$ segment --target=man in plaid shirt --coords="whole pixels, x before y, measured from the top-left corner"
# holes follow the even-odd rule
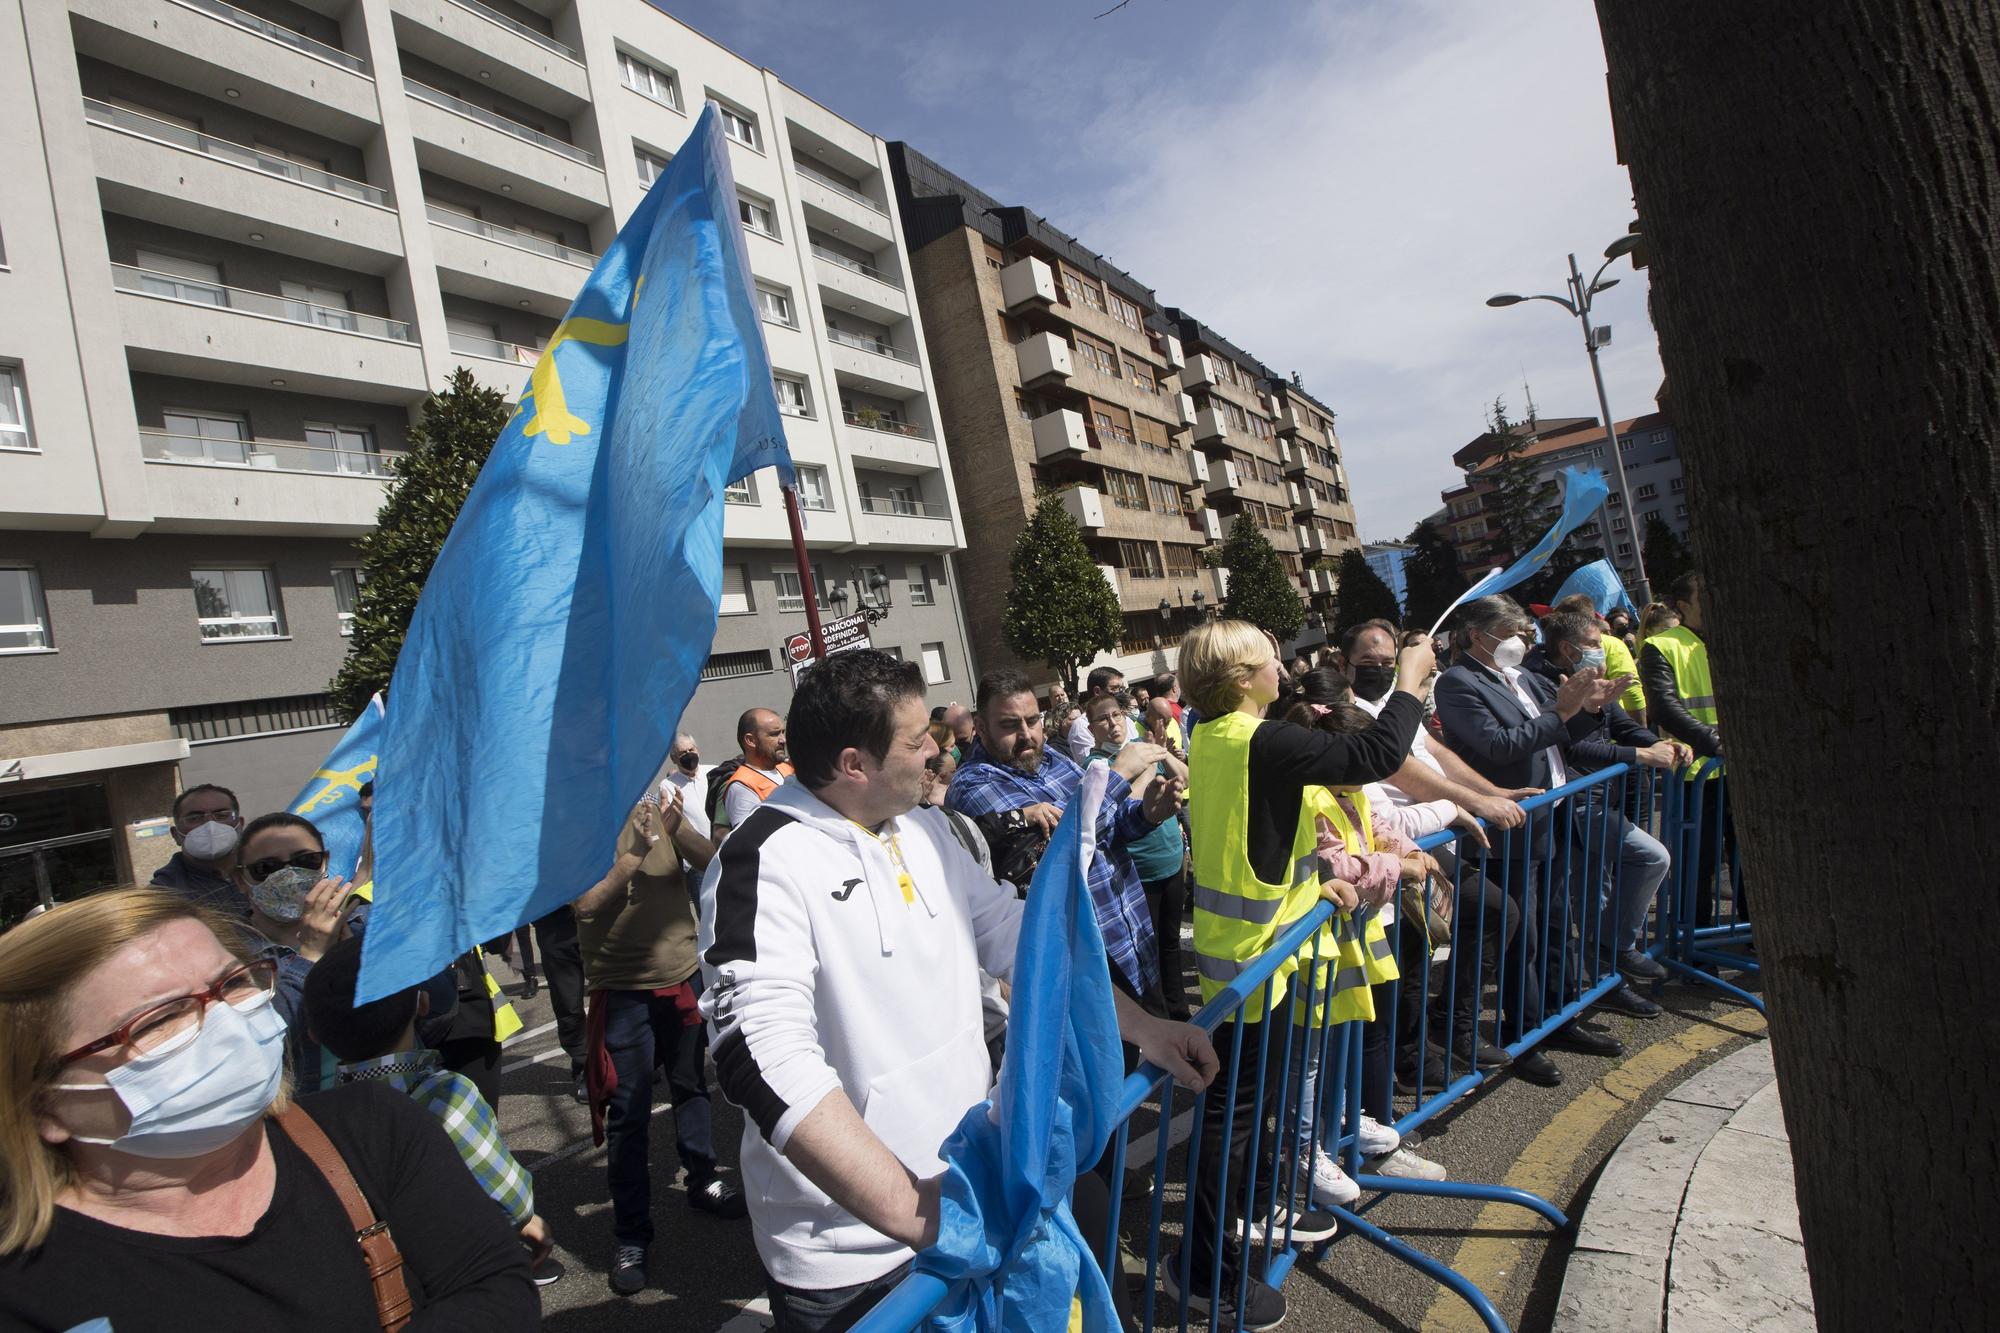
[[[1006,825],[1015,825],[1021,836],[1044,843],[1081,783],[1082,771],[1065,753],[1046,747],[1043,720],[1030,682],[1020,672],[1004,669],[988,673],[979,683],[975,708],[975,742],[948,789],[944,805],[976,820],[992,844],[997,867],[1005,860],[994,833]],[[1098,829],[1100,854],[1092,858],[1087,881],[1115,982],[1151,1013],[1164,1014],[1157,946],[1140,877],[1127,847],[1179,812],[1183,782],[1156,782],[1143,800],[1130,797],[1132,779],[1151,770],[1166,753],[1157,745],[1132,741],[1109,763],[1113,771]]]
[[[314,965],[305,982],[304,1001],[307,1024],[315,1039],[342,1061],[335,1076],[340,1084],[376,1079],[410,1096],[437,1117],[456,1150],[484,1191],[499,1205],[534,1254],[534,1277],[539,1286],[555,1281],[562,1270],[547,1259],[552,1245],[545,1223],[534,1212],[533,1180],[500,1139],[495,1113],[469,1078],[442,1067],[438,1052],[424,1046],[416,1036],[416,1023],[428,1007],[429,996],[418,986],[358,1007],[353,1003],[361,956],[361,940],[351,938],[337,943]]]

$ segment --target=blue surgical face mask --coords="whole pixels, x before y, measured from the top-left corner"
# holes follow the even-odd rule
[[[1606,655],[1604,650],[1600,648],[1580,650],[1580,656],[1579,667],[1603,670],[1606,663]]]
[[[219,1001],[211,1003],[195,1036],[179,1046],[141,1056],[106,1072],[103,1084],[56,1084],[57,1090],[100,1091],[107,1085],[128,1110],[132,1121],[124,1134],[111,1139],[72,1135],[76,1142],[110,1147],[133,1156],[162,1159],[183,1159],[201,1156],[230,1144],[261,1117],[277,1096],[284,1069],[285,1022],[266,991],[241,1009]]]

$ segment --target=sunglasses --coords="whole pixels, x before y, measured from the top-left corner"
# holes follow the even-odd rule
[[[287,857],[265,857],[245,864],[245,872],[254,881],[261,881],[283,868],[289,867],[315,871],[323,870],[328,860],[328,854],[325,850],[300,851]]]

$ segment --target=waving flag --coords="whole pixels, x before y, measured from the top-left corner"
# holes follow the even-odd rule
[[[725,141],[713,105],[615,239],[549,341],[448,537],[420,599],[392,681],[375,810],[376,899],[357,996],[362,1003],[434,974],[461,952],[572,899],[600,878],[630,806],[651,786],[710,649],[720,593],[724,486],[760,468],[774,465],[787,485],[793,478],[756,310]]]
[[[375,776],[384,712],[382,696],[374,695],[287,809],[312,821],[319,830],[329,852],[328,875],[349,876],[355,869],[367,825],[359,806],[359,791]]]
[[[1529,550],[1507,567],[1494,569],[1459,596],[1439,617],[1430,632],[1434,636],[1453,610],[1464,603],[1507,590],[1531,577],[1545,566],[1566,537],[1595,513],[1608,495],[1608,486],[1602,473],[1595,469],[1585,470],[1572,466],[1563,469],[1560,478],[1563,488],[1563,508],[1556,524]]]
[[[1076,1176],[1100,1159],[1113,1129],[1124,1072],[1108,966],[1085,878],[1109,771],[1101,761],[1091,766],[1040,861],[1027,900],[1017,950],[1005,1055],[996,1098],[971,1109],[940,1152],[946,1163],[938,1243],[916,1257],[915,1268],[946,1280],[954,1290],[932,1322],[932,1329],[1020,1330],[1026,1333],[1081,1327],[1089,1333],[1118,1327],[1108,1285],[1093,1255],[1106,1237],[1082,1237],[1067,1204]]]
[[[1638,611],[1628,595],[1620,577],[1608,560],[1599,560],[1579,568],[1570,575],[1552,600],[1552,604],[1579,593],[1589,596],[1598,614],[1606,616],[1612,608],[1622,606],[1636,616]]]

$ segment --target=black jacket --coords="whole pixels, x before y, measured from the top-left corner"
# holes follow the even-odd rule
[[[1717,729],[1694,718],[1682,700],[1672,665],[1658,649],[1649,643],[1642,643],[1637,662],[1638,675],[1648,704],[1648,720],[1655,729],[1690,746],[1698,757],[1714,757],[1721,754],[1722,746]]]
[[[1555,710],[1556,689],[1550,681],[1526,669],[1520,677],[1523,688],[1535,702],[1535,709],[1526,708],[1501,674],[1466,654],[1440,677],[1433,692],[1446,743],[1474,770],[1501,789],[1553,787],[1553,775],[1545,752],[1552,746],[1564,754],[1566,768],[1573,741],[1589,735],[1596,721],[1581,712],[1566,723]],[[1541,861],[1549,857],[1555,811],[1546,807],[1534,812],[1525,827],[1501,831],[1493,843],[1496,856]]]
[[[1589,734],[1579,735],[1573,731],[1571,741],[1564,750],[1564,760],[1573,778],[1599,771],[1618,763],[1636,764],[1635,750],[1656,744],[1660,738],[1635,720],[1614,701],[1597,714],[1579,714],[1579,718],[1591,718]],[[1549,658],[1545,646],[1536,646],[1523,662],[1525,669],[1543,678],[1552,686],[1558,686],[1566,673]]]

